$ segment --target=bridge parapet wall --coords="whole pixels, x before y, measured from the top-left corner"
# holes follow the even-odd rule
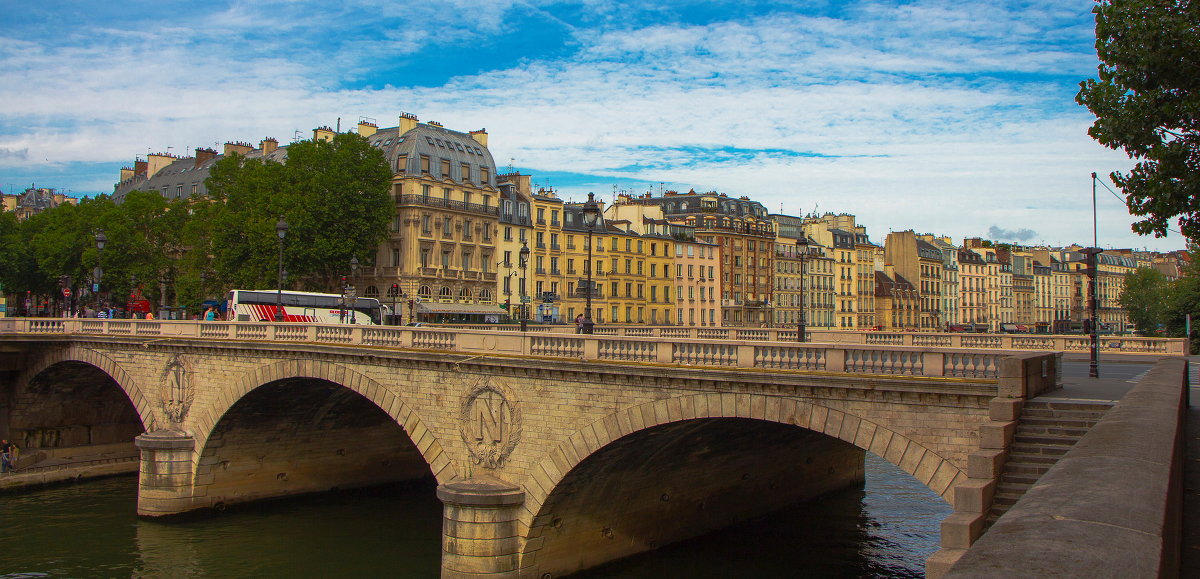
[[[820,343],[974,349],[1023,350],[1046,350],[1083,353],[1090,351],[1090,337],[1085,335],[1031,334],[1003,334],[863,331],[843,330],[826,330],[809,328],[806,332],[809,342]],[[796,342],[797,332],[795,328],[758,328],[651,326],[622,326],[607,325],[595,327],[596,335],[688,339],[767,341]],[[1184,355],[1187,350],[1186,340],[1182,338],[1119,336],[1104,335],[1100,344],[1101,351],[1112,353],[1163,355]],[[543,333],[570,333],[574,331],[572,326],[530,326],[528,331]],[[459,329],[496,330],[506,328],[498,325],[445,325]]]
[[[804,370],[931,377],[999,378],[1001,360],[1012,352],[888,345],[780,342],[764,341],[759,334],[742,336],[741,340],[699,337],[575,335],[434,328],[384,327],[379,326],[253,322],[208,322],[188,321],[0,318],[0,334],[98,335],[146,338],[186,338],[320,344],[393,348],[407,348],[480,354],[556,357],[582,361],[604,361],[785,370]]]
[[[1185,359],[1163,359],[1105,416],[950,568],[946,578],[1079,576],[1144,578],[1177,576],[1180,556],[1184,420],[1187,404],[1187,364]]]

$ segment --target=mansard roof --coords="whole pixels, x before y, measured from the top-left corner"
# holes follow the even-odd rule
[[[468,134],[429,124],[419,124],[399,136],[399,126],[381,129],[367,138],[368,142],[381,150],[393,171],[399,171],[398,162],[403,156],[405,163],[404,172],[410,175],[421,175],[421,155],[430,157],[429,172],[431,176],[461,183],[465,181],[492,188],[496,187],[495,163],[489,150]],[[179,158],[149,177],[138,175],[115,185],[113,197],[119,204],[130,191],[147,190],[163,192],[164,196],[186,198],[192,196],[192,185],[196,186],[196,195],[208,195],[204,181],[209,176],[212,166],[227,155],[217,154],[199,161],[194,157]],[[287,145],[282,145],[264,156],[262,148],[248,150],[243,156],[248,159],[264,158],[271,161],[284,162],[287,157]],[[449,175],[442,175],[441,159],[450,160]],[[464,163],[470,174],[462,175]],[[486,168],[486,175],[479,171]]]

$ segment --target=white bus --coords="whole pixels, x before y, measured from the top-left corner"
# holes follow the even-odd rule
[[[360,297],[344,301],[342,295],[305,292],[282,291],[281,299],[285,322],[336,323],[379,325],[391,311],[377,299]],[[281,298],[277,290],[230,290],[226,297],[226,319],[230,321],[275,321],[277,299]]]

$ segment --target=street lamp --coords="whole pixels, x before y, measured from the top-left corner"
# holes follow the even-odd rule
[[[288,224],[281,215],[275,227],[276,232],[279,239],[277,293],[277,301],[275,315],[275,322],[283,322],[285,318],[283,313],[282,304],[283,262],[282,264],[284,239],[288,229]]]
[[[1104,251],[1098,247],[1088,247],[1081,250],[1085,257],[1085,273],[1088,278],[1088,305],[1089,315],[1091,319],[1089,373],[1090,378],[1099,378],[1098,365],[1099,340],[1098,299],[1098,286],[1097,282],[1098,272],[1098,255]]]
[[[802,233],[800,238],[796,242],[796,254],[800,261],[800,312],[797,330],[797,342],[806,342],[805,292],[804,286],[805,270],[805,264],[807,259],[811,254],[810,252],[814,249],[810,244],[807,236]]]
[[[103,250],[107,242],[107,238],[103,230],[97,230],[94,238],[98,252],[97,265],[94,274],[94,278],[93,293],[95,294],[98,308],[100,307],[100,285],[102,281],[102,256]]]
[[[521,270],[521,285],[519,295],[521,304],[520,325],[520,331],[527,332],[527,313],[525,310],[525,295],[527,264],[530,253],[527,243],[524,243],[519,253],[519,267]]]
[[[359,266],[359,262],[356,256],[352,256],[350,262],[351,273],[350,282],[346,282],[343,277],[343,285],[341,319],[343,323],[347,323],[346,319],[348,315],[351,324],[354,320],[353,307],[356,296],[353,292],[353,283],[357,270]]]
[[[587,270],[586,303],[581,330],[582,334],[592,334],[594,327],[592,316],[592,304],[593,284],[592,280],[593,260],[592,254],[593,230],[600,221],[601,214],[598,205],[594,199],[594,194],[589,191],[588,200],[584,204],[582,210],[582,221],[587,230]]]

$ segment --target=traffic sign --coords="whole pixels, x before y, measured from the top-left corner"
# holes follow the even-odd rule
[[[65,297],[69,297],[71,293],[71,292],[70,288],[64,288],[63,291],[63,296]]]

